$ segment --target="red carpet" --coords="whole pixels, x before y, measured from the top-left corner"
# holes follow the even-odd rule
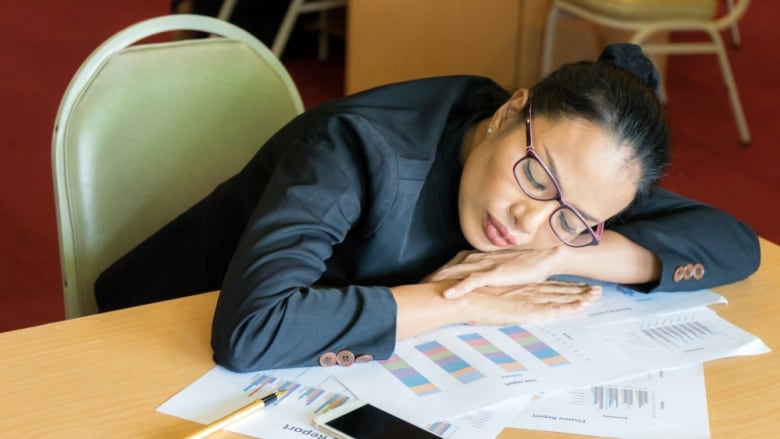
[[[0,332],[63,319],[50,158],[50,145],[53,121],[62,95],[70,79],[86,56],[112,33],[143,19],[168,13],[168,1],[136,0],[103,1],[85,0],[68,6],[63,2],[8,2],[0,18],[5,34],[0,41],[0,51],[3,55],[0,101],[0,271],[5,284],[0,295]],[[741,24],[743,48],[729,52],[754,141],[750,148],[740,148],[731,110],[713,56],[677,56],[670,59],[668,77],[668,112],[672,127],[674,150],[672,166],[666,186],[724,209],[751,224],[764,237],[780,243],[780,205],[774,197],[780,193],[780,174],[775,169],[780,160],[777,129],[780,68],[780,48],[776,45],[780,32],[775,22],[780,13],[780,3],[769,0],[754,0]],[[283,59],[300,90],[307,108],[342,94],[343,67],[339,55],[324,64],[302,55]]]

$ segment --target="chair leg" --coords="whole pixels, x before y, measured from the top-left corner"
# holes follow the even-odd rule
[[[738,22],[735,21],[730,27],[733,47],[737,48],[740,47],[741,43],[740,31],[739,30]],[[726,0],[726,6],[729,13],[734,7],[734,0]]]
[[[720,35],[717,30],[711,28],[708,32],[713,40],[721,70],[733,111],[740,137],[741,142],[745,147],[751,143],[751,138],[739,95],[724,45]]]
[[[542,78],[548,75],[551,71],[556,29],[558,20],[559,10],[556,3],[554,1],[550,8],[545,26],[543,46],[542,49],[542,59],[541,74]]]
[[[665,78],[662,76],[660,77],[659,78],[658,89],[656,93],[657,96],[660,103],[665,106],[667,104],[668,100],[668,96],[666,92],[665,82]]]
[[[303,3],[303,0],[292,0],[288,8],[284,18],[276,35],[271,48],[272,52],[280,59],[294,26],[294,25],[300,12],[301,7]]]
[[[224,0],[220,8],[218,13],[217,18],[225,21],[229,21],[236,4],[237,0]]]
[[[325,61],[328,57],[329,50],[328,15],[328,10],[323,10],[319,12],[319,23],[318,46],[318,61]]]

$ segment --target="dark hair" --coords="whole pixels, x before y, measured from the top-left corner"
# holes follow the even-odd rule
[[[620,144],[624,144],[632,149],[631,156],[640,169],[636,202],[653,189],[664,174],[669,160],[669,145],[668,130],[662,107],[655,93],[658,83],[658,73],[637,45],[630,44],[612,44],[605,49],[597,62],[586,61],[566,64],[545,78],[530,90],[534,115],[541,115],[555,120],[563,118],[579,118],[595,123],[610,132]]]

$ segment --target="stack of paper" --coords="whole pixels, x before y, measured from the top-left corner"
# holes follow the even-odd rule
[[[725,302],[724,298],[710,291],[643,294],[605,283],[602,299],[577,316],[530,326],[482,327],[460,325],[444,328],[399,343],[391,359],[343,368],[310,368],[275,370],[239,375],[217,367],[161,406],[159,411],[206,424],[262,395],[281,389],[291,390],[270,417],[259,414],[228,428],[232,431],[256,437],[274,438],[299,437],[301,433],[318,434],[312,423],[313,417],[350,399],[360,398],[448,439],[496,437],[506,426],[627,438],[656,437],[709,438],[702,362],[730,356],[760,354],[770,351],[761,340],[722,319],[706,306]]]

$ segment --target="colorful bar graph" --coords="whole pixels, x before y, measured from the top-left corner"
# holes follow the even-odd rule
[[[294,382],[283,380],[280,381],[276,378],[268,375],[258,374],[252,380],[243,390],[250,397],[254,396],[259,393],[260,390],[267,388],[267,392],[263,393],[270,393],[276,391],[286,390],[289,392],[281,398],[279,402],[287,397],[300,387],[300,385]],[[264,394],[259,396],[265,396]]]
[[[287,390],[287,393],[280,399],[274,402],[275,405],[294,395],[299,400],[305,400],[305,405],[309,406],[319,400],[324,395],[325,400],[316,411],[323,411],[343,404],[349,397],[334,393],[325,394],[324,390],[316,387],[302,386],[298,383],[263,374],[256,374],[251,380],[248,385],[243,388],[249,398],[256,395],[261,396],[277,391]]]
[[[350,397],[334,393],[329,393],[325,397],[325,401],[314,411],[318,414],[340,406],[346,402]]]
[[[440,390],[424,376],[396,354],[394,354],[388,359],[377,362],[398,379],[414,393],[418,396],[424,396],[440,392]]]
[[[294,382],[288,381],[283,381],[281,385],[272,391],[278,391],[287,390],[287,393],[274,403],[278,404],[283,401],[295,392],[297,389],[301,387],[300,384]]]
[[[320,396],[324,393],[324,390],[311,387],[306,388],[306,389],[299,393],[298,398],[300,400],[306,400],[306,405],[308,406]]]
[[[464,384],[467,384],[485,377],[482,373],[435,340],[430,342],[414,346],[417,349],[436,364],[449,374]]]
[[[519,326],[511,326],[498,329],[505,334],[537,358],[549,366],[558,366],[570,364],[568,360],[558,352],[531,333],[525,329]]]
[[[593,405],[597,407],[601,410],[617,409],[619,408],[630,409],[634,407],[642,408],[648,405],[649,397],[649,392],[645,389],[622,388],[606,386],[593,386],[591,390]]]
[[[277,380],[277,378],[267,375],[263,374],[259,374],[254,376],[250,382],[243,390],[244,392],[248,392],[247,396],[253,396],[254,394],[268,385],[271,384]]]
[[[445,422],[436,422],[425,427],[428,431],[437,435],[441,437],[452,427],[452,424]]]
[[[507,372],[515,372],[527,370],[525,366],[500,349],[480,334],[476,333],[459,335],[460,339]]]

